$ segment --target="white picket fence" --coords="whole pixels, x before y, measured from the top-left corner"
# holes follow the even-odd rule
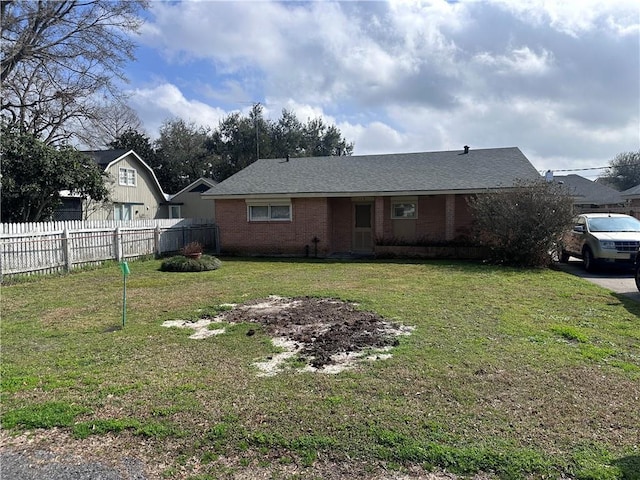
[[[214,221],[209,219],[159,219],[157,220],[111,221],[69,221],[11,224],[0,224],[0,279],[6,276],[40,273],[52,273],[62,271],[69,271],[79,266],[94,264],[107,260],[120,261],[150,255],[160,255],[178,251],[189,242],[198,241],[209,251],[219,252],[218,231]]]

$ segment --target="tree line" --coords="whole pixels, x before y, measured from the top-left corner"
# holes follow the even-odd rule
[[[199,178],[204,177],[220,182],[251,164],[259,158],[312,157],[352,155],[354,144],[347,141],[335,125],[327,124],[321,118],[309,119],[303,124],[292,111],[283,110],[279,120],[264,119],[262,106],[256,103],[247,116],[235,112],[225,117],[214,129],[177,118],[167,120],[161,125],[159,138],[153,141],[145,134],[133,129],[128,130],[109,145],[113,148],[132,149],[152,167],[164,191],[175,193]]]

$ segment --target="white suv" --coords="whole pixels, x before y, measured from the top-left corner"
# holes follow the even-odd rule
[[[579,214],[573,221],[574,227],[563,236],[560,260],[566,263],[571,255],[582,259],[586,271],[592,271],[597,264],[626,264],[630,267],[634,265],[638,249],[640,245],[640,221],[630,215],[601,213]]]

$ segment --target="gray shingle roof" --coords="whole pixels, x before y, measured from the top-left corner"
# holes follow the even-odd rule
[[[622,196],[627,197],[635,197],[640,196],[640,184],[635,186],[622,192],[621,193]]]
[[[451,151],[374,155],[330,157],[317,157],[282,159],[261,159],[215,186],[204,194],[213,198],[284,195],[310,196],[333,196],[375,194],[384,195],[419,193],[468,192],[512,186],[515,179],[532,180],[542,178],[518,147],[470,150],[468,154],[458,151]]]
[[[96,163],[104,169],[113,161],[119,158],[123,155],[129,151],[125,149],[114,149],[112,150],[86,151],[81,152],[86,154],[92,158]]]
[[[574,203],[578,204],[599,205],[604,205],[623,204],[624,200],[619,191],[601,183],[595,182],[575,174],[563,176],[555,176],[554,181],[563,183],[568,188],[569,192],[574,198]]]

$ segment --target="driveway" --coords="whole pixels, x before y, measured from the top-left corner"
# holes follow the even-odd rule
[[[559,263],[555,264],[559,270],[581,277],[589,281],[612,291],[626,296],[640,302],[640,293],[637,289],[635,284],[634,273],[632,270],[620,269],[602,269],[592,273],[586,272],[582,266],[582,261],[571,256],[567,264]]]

